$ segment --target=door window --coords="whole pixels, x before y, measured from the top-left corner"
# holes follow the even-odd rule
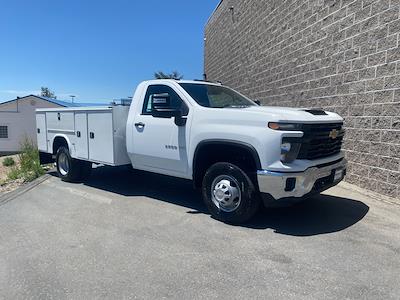
[[[182,110],[182,115],[185,116],[187,115],[189,111],[187,106],[179,96],[171,87],[163,85],[152,85],[148,87],[145,97],[142,111],[142,115],[151,115],[152,105],[152,100],[154,95],[157,94],[162,94],[166,93],[169,94],[171,102],[171,108],[178,109]]]

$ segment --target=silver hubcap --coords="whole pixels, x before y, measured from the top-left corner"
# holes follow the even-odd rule
[[[241,202],[241,192],[239,184],[236,179],[228,175],[221,175],[215,178],[211,186],[212,192],[212,200],[215,205],[221,210],[225,212],[232,212],[236,210],[239,206]]]
[[[68,174],[70,169],[69,162],[67,155],[65,153],[61,153],[59,156],[58,162],[58,166],[60,173],[64,176]]]

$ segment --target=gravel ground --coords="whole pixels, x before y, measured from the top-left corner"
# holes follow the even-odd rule
[[[6,156],[0,157],[0,183],[3,179],[4,181],[7,177],[7,175],[11,167],[7,167],[3,166],[3,162],[5,158],[9,157],[13,158],[16,163],[18,162],[18,155],[9,155],[11,156]]]
[[[3,166],[3,160],[8,157],[12,157],[17,164],[18,162],[18,155],[9,155],[11,156],[6,156],[0,157],[0,195],[10,192],[14,190],[23,184],[23,180],[16,180],[11,182],[5,183],[3,182],[7,180],[8,171],[9,172],[10,171],[12,167],[7,167]]]
[[[19,179],[5,183],[1,185],[0,186],[0,197],[3,193],[4,194],[11,192],[15,190],[19,187],[24,184],[24,181],[22,179]]]

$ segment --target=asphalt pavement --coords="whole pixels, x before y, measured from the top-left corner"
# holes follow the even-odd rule
[[[304,203],[288,208],[277,208],[261,211],[252,222],[243,226],[228,225],[215,220],[207,213],[199,193],[192,190],[191,182],[142,172],[132,173],[123,168],[116,169],[104,167],[96,169],[90,181],[85,184],[72,184],[63,182],[53,175],[42,178],[40,182],[0,198],[0,299],[158,299],[162,298],[191,299],[400,299],[400,205],[386,202],[352,189],[347,185],[340,185]]]

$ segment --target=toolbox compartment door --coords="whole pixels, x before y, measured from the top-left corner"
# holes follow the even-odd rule
[[[87,113],[85,112],[76,112],[75,115],[75,154],[77,158],[86,160],[89,159],[88,138],[88,130]]]
[[[112,111],[106,111],[104,112],[88,112],[87,116],[88,118],[89,154],[89,159],[93,161],[108,164],[114,164],[114,151],[113,128],[113,116]]]
[[[46,152],[48,151],[47,144],[47,139],[46,120],[46,114],[44,113],[38,113],[36,114],[36,118],[37,142],[38,150],[42,152]]]
[[[74,112],[65,112],[59,111],[61,112],[47,112],[46,114],[47,128],[49,132],[55,132],[74,133],[75,130],[74,125]]]

